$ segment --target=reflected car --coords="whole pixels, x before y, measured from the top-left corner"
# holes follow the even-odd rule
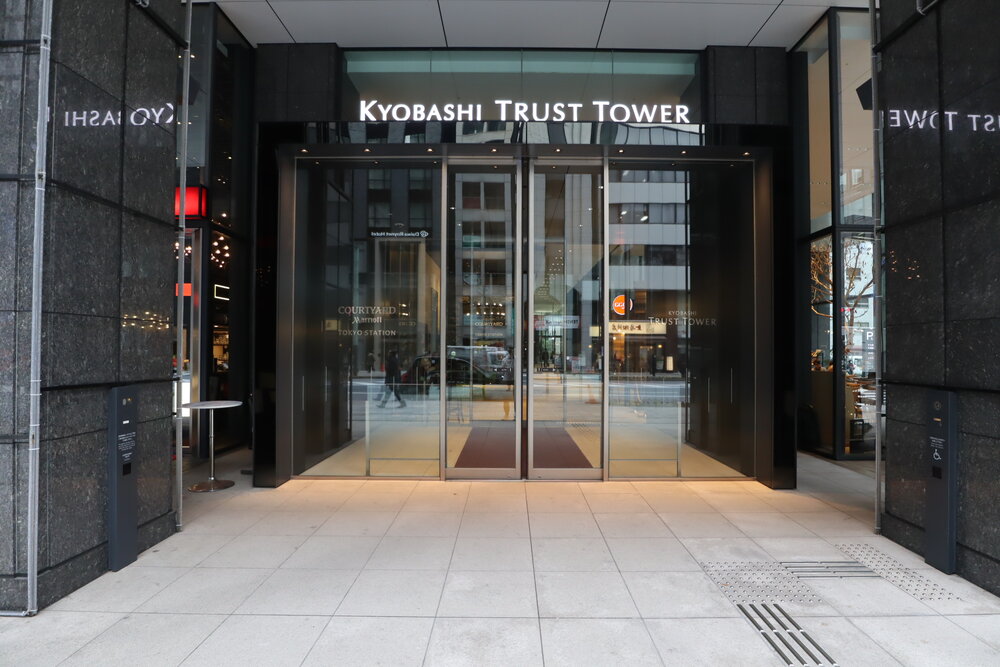
[[[457,357],[447,359],[447,368],[446,381],[448,385],[491,384],[499,384],[509,381],[504,379],[504,375],[471,363],[465,359]],[[440,356],[419,356],[414,359],[409,368],[402,373],[401,382],[404,388],[426,393],[428,388],[440,383]]]

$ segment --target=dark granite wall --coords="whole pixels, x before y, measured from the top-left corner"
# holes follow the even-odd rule
[[[174,0],[155,0],[144,10],[128,0],[55,0],[53,18],[49,155],[44,267],[39,540],[39,604],[47,605],[106,571],[106,400],[108,387],[118,384],[139,384],[138,464],[140,549],[156,543],[174,531],[171,493],[173,288],[175,282],[173,196],[175,177],[175,122],[172,109],[177,97],[178,45],[184,6]],[[0,143],[0,278],[7,287],[0,295],[0,361],[0,607],[14,609],[24,605],[28,407],[32,247],[33,176],[40,1],[1,0],[0,9]]]
[[[920,553],[924,543],[925,478],[929,470],[929,450],[926,443],[927,391],[937,388],[957,391],[960,409],[958,566],[961,576],[1000,594],[1000,410],[1000,255],[993,251],[1000,236],[1000,118],[988,125],[982,114],[1000,115],[1000,83],[995,66],[1000,60],[1000,44],[995,35],[997,9],[993,0],[943,0],[925,17],[915,18],[912,0],[882,0],[880,106],[887,110],[884,140],[886,285],[887,483],[883,522],[885,535]],[[913,113],[933,113],[952,122],[921,122]],[[893,110],[911,112],[909,124],[903,114],[897,124]]]

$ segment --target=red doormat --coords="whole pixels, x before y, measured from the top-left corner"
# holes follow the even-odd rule
[[[536,426],[534,436],[534,468],[576,468],[593,469],[592,465],[565,429],[561,427],[540,427]]]
[[[515,453],[514,449],[515,435],[512,422],[499,427],[473,427],[455,464],[455,468],[502,468],[509,469],[515,467]]]

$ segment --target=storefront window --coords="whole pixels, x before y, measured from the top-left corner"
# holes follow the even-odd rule
[[[833,250],[830,237],[826,236],[812,241],[809,250],[809,337],[810,345],[808,383],[799,416],[800,445],[833,455],[833,443],[835,358],[833,345],[834,313],[834,289]]]
[[[874,447],[876,371],[874,288],[875,279],[874,245],[872,232],[848,232],[841,235],[842,309],[843,370],[845,386],[845,454],[855,454],[872,451]]]
[[[843,12],[838,14],[840,103],[839,110],[841,132],[839,190],[842,204],[841,219],[842,224],[871,224],[874,186],[873,131],[871,88],[871,48],[869,15],[863,12]]]
[[[828,20],[824,19],[806,38],[796,52],[805,56],[806,82],[805,91],[807,98],[808,168],[809,231],[816,232],[832,225],[832,176],[830,69]]]

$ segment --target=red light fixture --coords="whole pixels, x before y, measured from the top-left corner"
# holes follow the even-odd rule
[[[186,187],[184,199],[184,211],[187,219],[208,219],[208,192],[206,187],[199,185]],[[174,207],[175,217],[180,217],[181,209],[181,196],[180,189],[178,186],[175,190],[175,198]]]

